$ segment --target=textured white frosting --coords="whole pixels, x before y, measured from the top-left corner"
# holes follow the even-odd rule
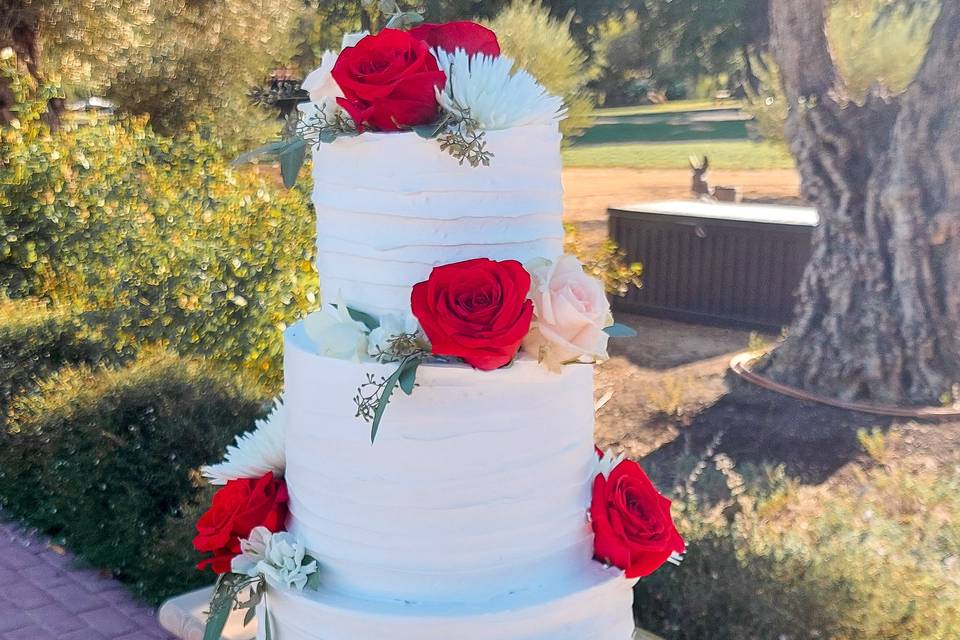
[[[319,357],[299,323],[286,332],[287,483],[290,495],[290,530],[301,537],[322,566],[327,589],[369,599],[456,603],[485,601],[511,592],[532,591],[577,577],[592,567],[592,535],[586,517],[594,468],[592,366],[568,366],[561,375],[552,373],[531,360],[520,360],[510,368],[481,373],[461,365],[422,365],[415,392],[410,397],[398,392],[387,410],[375,444],[370,445],[370,426],[355,416],[354,394],[369,372],[378,377],[390,374],[391,366]]]
[[[624,579],[622,573],[595,563],[575,580],[562,582],[532,593],[510,594],[480,606],[460,605],[431,606],[418,603],[395,603],[372,602],[323,591],[298,593],[269,586],[267,599],[274,637],[284,640],[442,640],[631,640],[634,628],[631,612],[633,581]],[[262,622],[257,639],[264,640]],[[264,614],[262,606],[259,612],[261,620]]]
[[[439,150],[439,141],[424,139],[414,133],[370,133],[336,140],[313,150],[314,203],[317,216],[317,264],[325,299],[332,300],[340,294],[349,306],[372,313],[396,313],[408,310],[411,286],[426,279],[432,267],[478,257],[525,260],[538,257],[553,259],[563,252],[560,134],[555,123],[486,132],[488,149],[495,154],[489,167],[472,167]]]

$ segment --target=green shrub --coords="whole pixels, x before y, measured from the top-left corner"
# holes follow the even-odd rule
[[[855,100],[862,101],[872,84],[879,81],[889,90],[895,93],[904,90],[913,78],[926,52],[930,30],[937,13],[921,6],[912,11],[887,0],[842,0],[831,5],[828,17],[828,31],[833,51],[847,87]]]
[[[181,516],[182,510],[195,503],[203,484],[196,471],[199,466],[219,458],[236,433],[249,429],[266,410],[263,391],[203,361],[186,359],[161,351],[149,351],[127,368],[114,370],[64,369],[41,384],[38,392],[14,400],[7,429],[0,435],[0,494],[3,506],[19,518],[60,539],[80,556],[96,566],[110,569],[121,579],[135,583],[162,584],[157,578],[144,578],[143,571],[186,573],[190,549],[173,556],[162,556],[162,538],[171,536],[171,521],[192,528]],[[148,597],[162,595],[143,590]]]
[[[934,640],[960,637],[960,497],[960,471],[878,467],[823,486],[803,487],[785,481],[772,491],[742,493],[735,499],[708,506],[689,499],[683,506],[679,525],[688,540],[688,553],[681,567],[664,569],[639,582],[636,614],[643,627],[675,640],[746,640],[832,638],[839,640]],[[723,470],[730,486],[744,486],[730,467]]]
[[[31,102],[22,83],[16,82],[22,104],[18,125],[0,131],[0,292],[13,297],[34,296],[103,314],[105,323],[129,343],[158,342],[182,354],[208,356],[252,369],[275,386],[281,378],[281,328],[313,308],[319,286],[313,265],[314,221],[306,185],[288,192],[278,185],[275,176],[247,168],[236,170],[229,165],[221,145],[206,124],[191,125],[176,140],[157,135],[141,120],[67,128],[51,133],[39,120],[44,102],[38,94]]]
[[[137,569],[136,574],[129,576],[128,586],[142,600],[156,605],[171,597],[192,589],[209,585],[214,577],[211,573],[197,570],[196,565],[200,557],[191,545],[196,533],[196,522],[210,506],[214,490],[211,486],[205,485],[165,519],[154,542],[142,548],[135,561]]]
[[[582,241],[578,229],[574,224],[566,223],[564,227],[565,233],[565,253],[576,255],[588,273],[602,280],[608,293],[620,296],[626,295],[631,287],[642,287],[643,266],[640,262],[626,263],[626,253],[614,242],[608,239],[598,246],[590,246]]]
[[[15,396],[24,394],[35,387],[36,382],[45,378],[64,365],[92,365],[124,362],[130,355],[128,351],[117,350],[114,344],[101,333],[90,330],[81,317],[69,311],[56,309],[35,300],[22,300],[12,301],[0,299],[0,424],[8,404]]]
[[[487,25],[496,32],[505,54],[516,60],[518,66],[527,70],[551,92],[564,98],[568,116],[560,126],[565,136],[576,136],[590,125],[594,99],[586,87],[597,73],[587,62],[587,56],[570,34],[570,24],[573,17],[572,12],[563,20],[557,20],[551,16],[549,7],[545,6],[538,0],[514,0]]]

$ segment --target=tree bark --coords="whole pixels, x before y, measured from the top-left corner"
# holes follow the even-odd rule
[[[824,0],[771,0],[773,48],[791,107],[786,130],[800,171],[804,196],[817,206],[822,220],[814,235],[814,252],[799,289],[795,318],[784,341],[763,364],[765,372],[778,381],[840,399],[897,404],[936,404],[960,381],[960,1],[946,0],[933,28],[926,58],[911,86],[901,95],[889,96],[877,85],[861,106],[850,101],[832,59],[825,30]]]
[[[39,34],[41,14],[41,8],[37,6],[25,6],[21,0],[0,0],[0,50],[10,48],[14,53],[20,66],[38,84],[43,81],[40,73],[39,54]],[[9,124],[14,118],[15,97],[7,79],[0,77],[0,124]],[[59,115],[62,110],[62,99],[52,99],[44,118],[48,125],[55,128],[59,123]]]

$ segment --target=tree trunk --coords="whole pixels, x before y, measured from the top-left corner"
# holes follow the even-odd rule
[[[39,30],[41,11],[37,6],[26,7],[21,0],[0,0],[0,50],[11,49],[14,53],[20,66],[37,83],[43,82],[39,68]],[[14,108],[15,98],[8,79],[0,77],[0,125],[9,124],[15,117]],[[62,100],[56,98],[51,100],[45,118],[47,124],[54,127],[59,124],[59,115],[62,110]]]
[[[764,372],[778,381],[840,399],[896,404],[936,404],[960,381],[960,1],[946,0],[933,29],[926,58],[911,86],[901,96],[888,96],[877,86],[862,105],[850,103],[831,57],[825,32],[824,0],[771,0],[773,47],[791,106],[787,134],[801,174],[803,195],[817,206],[822,220],[814,235],[814,253],[800,286],[795,317],[784,343],[764,362]]]

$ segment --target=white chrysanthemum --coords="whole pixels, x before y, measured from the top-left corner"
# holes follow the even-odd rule
[[[255,578],[260,572],[258,564],[266,559],[269,546],[273,533],[265,527],[259,526],[252,529],[247,539],[240,540],[240,547],[241,553],[233,558],[231,562],[231,572]]]
[[[443,109],[458,116],[466,112],[485,130],[494,130],[533,124],[549,123],[560,119],[564,113],[562,98],[551,95],[525,70],[514,70],[514,61],[506,56],[489,57],[481,54],[469,56],[462,48],[453,53],[437,49],[434,54],[447,77],[447,84],[443,91],[437,90],[438,100]]]
[[[267,543],[265,556],[257,565],[258,571],[269,579],[286,587],[302,591],[307,584],[311,575],[317,572],[318,564],[315,560],[307,558],[304,544],[295,536],[286,532],[279,532],[272,535]],[[310,560],[305,565],[304,560]]]
[[[202,467],[202,474],[214,485],[223,485],[231,480],[245,478],[258,478],[271,471],[279,476],[285,472],[285,439],[284,435],[285,413],[282,402],[276,402],[270,415],[258,422],[254,431],[242,434],[236,438],[235,444],[228,447],[224,461],[215,465]]]
[[[606,478],[608,478],[613,469],[617,467],[625,458],[625,453],[615,456],[612,449],[608,449],[601,458],[598,453],[594,470],[594,477],[601,474]]]

